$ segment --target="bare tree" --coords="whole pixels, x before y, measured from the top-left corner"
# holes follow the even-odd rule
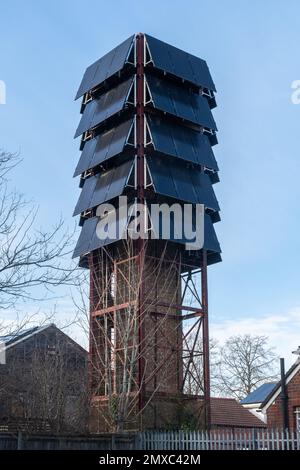
[[[265,382],[277,380],[278,376],[276,369],[277,356],[272,348],[268,346],[268,337],[264,336],[254,336],[246,334],[231,337],[225,342],[224,346],[219,348],[219,358],[216,363],[216,370],[215,374],[217,381],[214,388],[222,395],[234,397],[239,400],[243,398],[259,386]]]
[[[73,245],[72,236],[64,227],[64,223],[61,219],[50,231],[36,228],[37,216],[37,210],[31,203],[27,202],[21,194],[14,190],[10,191],[8,176],[19,161],[18,156],[4,151],[0,151],[0,308],[11,308],[20,300],[36,299],[41,300],[45,298],[47,292],[60,285],[73,285],[76,271],[69,261],[71,250]],[[36,287],[39,287],[39,295],[35,295]]]

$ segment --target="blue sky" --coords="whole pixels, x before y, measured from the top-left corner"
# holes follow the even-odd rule
[[[248,331],[269,334],[272,342],[281,354],[286,354],[300,343],[299,235],[300,221],[299,149],[300,107],[291,102],[291,83],[300,78],[299,29],[300,5],[298,1],[213,1],[190,0],[182,1],[99,1],[80,2],[75,0],[31,1],[1,0],[0,56],[0,79],[5,81],[7,89],[7,104],[0,106],[0,146],[12,152],[19,151],[23,159],[22,164],[15,171],[13,184],[40,205],[39,222],[47,226],[55,222],[61,214],[70,226],[74,223],[71,216],[78,196],[78,181],[71,179],[79,155],[78,143],[73,137],[79,118],[79,103],[73,100],[84,70],[87,66],[134,32],[143,31],[201,57],[207,61],[217,88],[218,107],[213,111],[219,130],[219,144],[214,151],[219,164],[221,181],[215,188],[222,211],[222,220],[216,227],[223,252],[223,262],[209,269],[211,334],[223,339],[231,333]]]

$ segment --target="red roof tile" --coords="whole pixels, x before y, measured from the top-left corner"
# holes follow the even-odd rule
[[[239,402],[232,398],[221,398],[211,397],[211,420],[212,426],[245,427],[266,427],[266,424],[261,420],[255,416],[249,411],[242,406]]]

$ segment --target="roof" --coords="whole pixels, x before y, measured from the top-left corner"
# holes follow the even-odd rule
[[[17,332],[6,335],[0,336],[0,343],[5,343],[6,347],[7,348],[20,342],[42,331],[50,326],[55,326],[54,324],[50,324],[45,326],[39,327],[38,326],[23,330],[17,331]]]
[[[30,328],[31,329],[22,330],[12,334],[0,336],[0,343],[5,343],[5,350],[15,346],[21,342],[26,340],[37,334],[38,334],[50,328],[54,328],[60,332],[63,335],[73,344],[79,349],[86,354],[87,352],[80,344],[75,341],[60,329],[53,323],[49,324],[42,326],[38,326]]]
[[[232,398],[223,398],[211,397],[211,422],[213,427],[233,427],[237,428],[248,427],[254,428],[258,427],[262,428],[266,427],[266,424],[241,405],[239,402]]]
[[[271,391],[265,399],[261,405],[260,407],[264,412],[271,405],[281,392],[281,380],[280,380]],[[290,368],[287,372],[286,371],[285,378],[286,384],[288,384],[293,377],[300,371],[300,362],[297,358],[297,360]]]
[[[239,402],[243,405],[248,404],[262,403],[266,398],[272,391],[277,383],[278,382],[268,382],[270,383],[265,383],[260,386],[249,394],[242,400]]]

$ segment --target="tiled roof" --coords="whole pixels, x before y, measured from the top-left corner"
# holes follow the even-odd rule
[[[253,428],[258,427],[266,427],[266,424],[261,420],[255,416],[249,411],[242,406],[239,402],[232,398],[221,398],[211,397],[211,422],[213,427],[223,427],[234,427],[236,428],[249,427]]]
[[[276,385],[278,383],[276,382],[268,382],[270,383],[265,383],[260,386],[255,390],[249,394],[239,403],[243,404],[241,405],[248,404],[262,403],[266,398],[272,391]]]

